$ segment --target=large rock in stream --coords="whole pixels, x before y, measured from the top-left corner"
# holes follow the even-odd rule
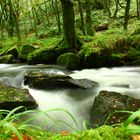
[[[122,122],[127,119],[130,114],[126,113],[115,112],[115,111],[126,110],[135,111],[140,108],[140,99],[135,99],[126,95],[121,95],[120,93],[108,91],[101,91],[97,97],[95,99],[93,105],[91,109],[90,123],[93,128],[97,127],[98,126],[102,126],[100,125],[106,124],[110,125],[115,124]],[[109,116],[110,114],[110,118]],[[114,112],[116,113],[113,113]]]
[[[29,93],[27,89],[21,89],[9,86],[8,86],[5,84],[1,82],[0,83],[0,109],[12,110],[13,109],[19,106],[23,106],[27,108],[28,109],[34,109],[38,106],[35,100],[34,99]]]
[[[41,72],[31,72],[27,73],[24,77],[24,83],[25,85],[29,85],[29,87],[39,89],[46,89],[63,88],[78,88],[85,89],[93,87],[97,85],[97,83],[93,81],[86,79],[74,79],[69,76],[65,75],[55,74],[49,74]]]

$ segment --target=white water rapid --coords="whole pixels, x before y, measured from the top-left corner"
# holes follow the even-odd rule
[[[82,129],[82,124],[83,120],[89,120],[90,114],[90,109],[93,103],[95,96],[102,90],[106,90],[119,92],[126,95],[140,99],[140,67],[130,67],[110,68],[90,69],[86,69],[78,71],[68,71],[62,67],[45,65],[36,65],[32,66],[26,65],[18,65],[14,64],[10,65],[6,64],[0,64],[0,79],[8,84],[17,87],[24,88],[28,88],[31,95],[32,95],[39,105],[38,109],[43,111],[58,108],[65,109],[73,115],[76,120],[78,124],[78,129]],[[80,79],[84,78],[92,80],[100,84],[98,85],[100,86],[89,89],[84,90],[80,89],[62,89],[42,90],[38,90],[29,88],[23,85],[23,80],[24,74],[29,71],[42,71],[47,73],[51,73],[66,74],[76,79]],[[68,114],[63,111],[56,110],[48,114],[55,120],[61,120],[66,122],[76,129],[77,128],[72,118]],[[48,129],[54,125],[51,120],[46,121],[46,116],[40,115],[38,113],[38,116],[32,123],[39,125],[45,129]],[[53,131],[62,130],[70,130],[69,126],[63,123],[58,126],[56,126],[51,130]]]

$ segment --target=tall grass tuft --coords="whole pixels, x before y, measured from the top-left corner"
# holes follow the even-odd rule
[[[6,140],[11,138],[15,136],[20,140],[24,140],[23,138],[23,134],[26,134],[37,137],[37,132],[41,137],[46,135],[47,133],[40,127],[35,125],[29,124],[30,122],[39,117],[40,114],[42,114],[46,116],[46,120],[47,119],[49,118],[49,122],[50,121],[54,122],[54,124],[50,129],[54,127],[59,124],[60,126],[63,123],[68,126],[72,129],[76,130],[76,128],[74,128],[68,123],[63,120],[54,120],[49,114],[50,112],[57,111],[61,111],[66,113],[74,122],[78,129],[78,127],[77,123],[74,117],[66,110],[61,108],[51,109],[44,112],[37,110],[25,110],[27,109],[21,106],[10,111],[8,110],[0,110],[0,139],[2,140]],[[21,117],[26,116],[32,115],[30,114],[33,114],[33,116],[28,119],[24,120],[26,121],[21,121]],[[26,111],[22,112],[19,112],[22,108],[23,111],[23,109]],[[34,133],[31,133],[32,132]]]
[[[139,124],[140,120],[140,109],[134,112],[130,111],[126,111],[126,113],[131,113],[131,114],[128,118],[124,123],[123,126],[126,130],[126,133],[131,134],[140,134],[140,122]]]
[[[126,135],[139,134],[140,134],[140,109],[136,111],[123,110],[117,111],[116,111],[112,113],[111,112],[107,119],[105,123],[106,124],[112,114],[117,113],[126,113],[131,115],[124,121],[124,122],[112,125],[114,127],[118,127],[124,130],[122,131],[126,133]]]

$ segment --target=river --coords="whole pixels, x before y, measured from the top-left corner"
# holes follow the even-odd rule
[[[140,99],[140,67],[125,67],[111,68],[89,69],[79,70],[73,71],[69,71],[64,68],[59,66],[47,65],[28,65],[6,64],[0,64],[0,80],[5,82],[9,85],[20,88],[27,88],[39,105],[38,110],[45,111],[52,109],[56,109],[49,114],[54,121],[47,119],[46,120],[46,116],[38,114],[37,118],[31,123],[33,123],[40,126],[45,129],[53,130],[51,131],[64,130],[72,130],[69,126],[64,123],[60,124],[58,122],[57,126],[53,127],[55,120],[59,120],[64,121],[74,128],[77,129],[83,129],[83,121],[85,120],[89,121],[90,115],[90,109],[94,101],[95,96],[97,96],[100,91],[103,90],[116,91],[126,95]],[[92,80],[100,84],[99,86],[89,89],[84,90],[82,89],[62,89],[40,90],[32,89],[23,84],[23,80],[24,74],[29,71],[36,71],[49,73],[64,74],[68,75],[76,79],[80,79],[84,78]],[[72,118],[65,112],[59,109],[64,109],[71,113],[78,123],[78,128]]]

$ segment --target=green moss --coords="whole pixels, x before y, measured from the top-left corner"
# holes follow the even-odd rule
[[[80,57],[73,53],[65,53],[61,55],[57,58],[57,64],[63,65],[67,67],[67,68],[72,70],[77,69],[81,68],[80,67]]]
[[[17,44],[17,40],[18,41],[16,37],[12,37],[10,38],[6,38],[6,39],[2,41],[2,52],[1,53],[5,52],[6,50]]]
[[[7,86],[6,84],[0,83],[0,109],[5,109],[10,110],[19,106],[24,106],[28,109],[33,109],[37,107],[37,103],[36,102],[33,98],[29,93],[27,89],[20,89],[13,87]]]
[[[19,58],[21,61],[22,62],[26,62],[29,54],[35,51],[35,47],[31,45],[22,45],[24,46],[19,46],[18,49]]]
[[[126,135],[125,130],[121,128],[114,128],[110,126],[102,126],[102,127],[95,129],[87,130],[83,131],[79,131],[65,135],[59,134],[53,134],[52,136],[48,137],[48,139],[53,140],[130,140],[130,139],[129,135]]]
[[[87,67],[102,67],[102,66],[106,65],[107,61],[109,58],[111,54],[111,50],[112,51],[108,46],[104,46],[106,45],[104,44],[93,42],[89,43],[87,43],[83,45],[81,51],[80,49],[79,55],[81,58],[83,62],[83,65]]]
[[[28,56],[28,61],[27,59],[28,64],[37,64],[41,63],[48,64],[52,64],[56,63],[56,57],[57,55],[54,48],[52,47],[48,47],[50,48],[45,48],[37,50],[32,53]]]
[[[56,44],[62,40],[62,36],[58,35],[60,36],[56,36],[50,37],[49,36],[46,38],[42,38],[42,39],[35,37],[28,38],[23,41],[22,40],[22,45],[23,43],[30,44],[31,44],[38,47],[39,48],[45,48],[50,46]]]
[[[82,45],[82,48],[79,53],[81,55],[79,56],[86,57],[90,56],[91,53],[98,53],[99,54],[101,49],[103,49],[99,47],[95,47],[94,44],[90,43],[86,44],[85,43],[83,47]]]
[[[18,51],[16,46],[9,48],[8,50],[3,53],[6,55],[11,54],[16,58],[18,58]]]
[[[113,53],[110,57],[108,61],[108,65],[112,67],[113,66],[119,66],[123,65],[123,60],[125,56],[124,54],[120,54],[119,52],[119,54],[115,54]]]
[[[138,35],[131,35],[127,40],[127,42],[130,42],[130,47],[135,48],[140,51],[140,34],[136,34]]]
[[[26,98],[26,94],[23,94],[23,90],[12,88],[14,87],[9,87],[1,83],[0,84],[0,102],[8,102],[17,100],[18,101],[24,101]]]
[[[55,50],[57,54],[57,56],[61,56],[59,55],[69,52],[70,50],[69,46],[66,42],[62,42],[61,44],[60,42],[60,46],[59,44],[55,49]]]
[[[31,138],[29,139],[46,140],[129,140],[133,139],[131,137],[132,134],[140,134],[139,127],[137,124],[138,129],[136,129],[135,125],[133,125],[129,126],[129,124],[133,122],[138,116],[139,114],[139,110],[135,112],[126,120],[124,124],[120,124],[116,126],[110,126],[104,125],[100,127],[95,129],[83,130],[77,130],[73,132],[70,132],[66,130],[62,131],[59,133],[54,133],[47,131],[43,130],[40,128],[33,125],[26,125],[26,121],[27,122],[32,120],[32,118],[29,119],[24,122],[22,122],[17,118],[24,115],[29,115],[27,114],[31,112],[29,111],[25,111],[22,113],[14,113],[23,108],[19,107],[9,112],[7,111],[1,111],[0,114],[2,114],[6,115],[6,118],[2,117],[0,119],[0,128],[1,140],[5,140],[12,136],[10,135],[13,134],[18,134],[18,136],[25,134]],[[15,121],[13,120],[18,120],[18,124],[16,123],[12,123]],[[137,130],[139,131],[134,131]]]
[[[10,64],[14,62],[14,56],[11,54],[7,55],[0,56],[0,63],[3,63]]]
[[[135,60],[140,59],[140,51],[134,48],[130,47],[127,53],[128,58],[131,60]]]
[[[138,59],[133,61],[132,60],[131,65],[136,66],[140,66],[140,59]]]

